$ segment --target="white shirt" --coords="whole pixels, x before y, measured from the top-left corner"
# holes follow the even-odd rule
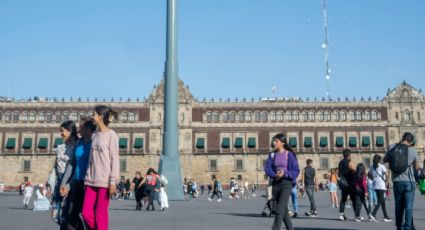
[[[380,163],[376,169],[372,166],[371,169],[372,170],[374,179],[373,178],[374,184],[374,186],[373,186],[375,190],[387,190],[385,182],[386,181],[382,178],[386,179],[385,172],[386,174],[387,170],[384,165],[381,164]]]
[[[26,186],[24,191],[24,195],[27,197],[31,197],[32,195],[33,189],[34,188],[30,186]]]

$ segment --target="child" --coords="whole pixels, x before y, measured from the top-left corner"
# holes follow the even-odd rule
[[[117,113],[109,107],[102,105],[96,106],[93,117],[93,119],[98,128],[98,130],[93,134],[88,166],[85,178],[85,193],[82,214],[85,223],[89,229],[108,230],[108,213],[110,198],[112,196],[116,193],[116,184],[119,179],[119,151],[118,136],[112,129],[108,128],[109,123],[113,120]]]
[[[366,172],[365,166],[361,163],[357,165],[355,176],[355,199],[356,204],[355,207],[355,221],[360,222],[364,219],[360,215],[361,209],[363,204],[368,215],[371,220],[373,219],[370,214],[370,210],[369,210],[366,202],[366,198],[368,195],[367,181]]]

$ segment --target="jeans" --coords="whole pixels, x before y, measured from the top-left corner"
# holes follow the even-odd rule
[[[375,190],[377,194],[378,200],[378,202],[374,209],[372,213],[373,216],[376,216],[376,214],[380,207],[382,207],[383,212],[384,216],[384,218],[389,219],[389,217],[387,213],[386,207],[385,200],[384,196],[385,190]]]
[[[310,201],[311,205],[310,210],[311,212],[315,212],[316,210],[316,206],[314,194],[315,190],[315,186],[313,185],[307,185],[306,187],[306,191]]]
[[[368,186],[368,190],[369,196],[368,201],[369,199],[369,207],[373,206],[371,205],[376,205],[378,202],[377,198],[377,194],[375,190],[374,191],[373,186],[369,185]]]
[[[408,230],[412,229],[413,215],[413,207],[415,191],[415,186],[416,186],[414,182],[400,181],[393,181],[394,196],[395,206],[396,224],[397,228]],[[403,214],[405,217],[403,225]]]
[[[276,212],[274,222],[272,228],[272,230],[281,230],[282,222],[283,221],[287,230],[293,230],[293,228],[291,220],[289,217],[288,210],[288,205],[289,197],[291,193],[292,189],[292,182],[288,180],[284,179],[273,185],[272,190],[273,197],[276,201]]]
[[[299,208],[298,201],[298,193],[297,186],[294,186],[292,189],[291,193],[291,197],[294,210],[294,213],[298,213],[298,206]],[[288,210],[289,208],[289,203],[288,205]]]

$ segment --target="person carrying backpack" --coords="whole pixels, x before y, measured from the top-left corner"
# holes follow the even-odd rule
[[[413,134],[408,132],[404,133],[401,141],[397,144],[390,146],[389,150],[384,157],[384,163],[389,163],[389,167],[391,171],[393,184],[395,208],[396,222],[397,230],[402,230],[400,229],[408,230],[413,229],[413,207],[416,183],[415,182],[414,172],[416,169],[416,163],[418,159],[418,155],[416,149],[413,147],[415,142]],[[403,222],[403,215],[405,216],[404,223]]]
[[[338,184],[341,191],[340,214],[339,218],[344,221],[348,219],[347,218],[344,212],[345,210],[345,205],[349,195],[352,202],[354,210],[356,205],[355,199],[356,195],[354,189],[349,189],[354,187],[354,177],[356,169],[354,164],[351,160],[351,152],[349,149],[345,149],[343,152],[344,159],[339,162],[338,171],[338,178],[339,176]]]

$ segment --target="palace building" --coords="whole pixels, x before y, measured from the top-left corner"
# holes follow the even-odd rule
[[[404,82],[392,90],[388,90],[387,95],[381,99],[373,99],[302,100],[298,98],[271,98],[256,100],[198,100],[192,96],[188,87],[179,81],[179,150],[183,177],[197,180],[202,183],[210,182],[213,175],[224,182],[233,177],[252,183],[267,184],[267,179],[264,175],[263,167],[271,148],[272,137],[280,131],[287,135],[289,144],[297,153],[301,168],[305,166],[306,159],[311,158],[320,175],[320,180],[325,181],[330,169],[335,168],[342,157],[342,150],[347,147],[353,151],[353,160],[357,163],[362,162],[369,166],[374,154],[385,154],[389,144],[398,142],[404,132],[412,132],[416,138],[416,146],[421,160],[424,157],[425,117],[425,97],[421,91]],[[15,186],[25,179],[37,183],[44,183],[53,166],[55,157],[54,148],[60,143],[59,126],[64,120],[72,120],[78,122],[81,117],[91,115],[96,104],[107,104],[119,113],[118,121],[114,121],[111,126],[119,135],[121,177],[132,178],[136,171],[144,172],[150,167],[157,168],[162,149],[163,115],[163,82],[161,82],[144,101],[113,101],[107,102],[76,100],[39,99],[20,101],[0,97],[0,181],[7,186]]]

